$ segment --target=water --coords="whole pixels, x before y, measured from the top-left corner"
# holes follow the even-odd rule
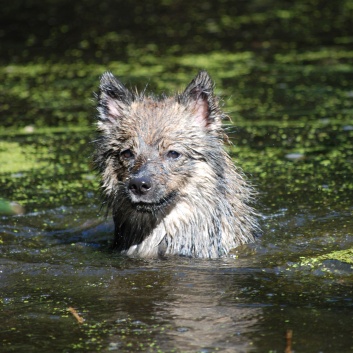
[[[7,51],[1,59],[0,74],[3,84],[0,88],[0,198],[20,203],[24,210],[21,215],[0,214],[0,352],[7,352],[287,352],[353,352],[353,221],[353,104],[352,95],[353,63],[351,28],[351,1],[328,4],[314,1],[292,3],[251,1],[242,3],[206,1],[194,7],[185,2],[176,3],[171,9],[166,1],[161,6],[125,4],[126,17],[118,26],[134,25],[121,32],[112,27],[120,11],[108,1],[97,3],[87,1],[85,12],[78,4],[69,14],[52,3],[39,6],[30,1],[21,16],[34,24],[29,37],[26,28],[14,27],[16,4],[4,8],[5,33],[16,33],[17,42],[4,41]],[[234,145],[227,147],[237,165],[241,166],[259,193],[256,206],[263,234],[255,243],[238,248],[227,258],[216,260],[199,260],[175,257],[164,260],[127,259],[110,250],[114,226],[100,206],[99,183],[91,165],[94,111],[91,92],[96,90],[99,75],[108,68],[124,81],[142,88],[148,81],[150,90],[171,91],[184,88],[200,68],[207,68],[217,84],[216,89],[225,99],[225,107],[235,122],[228,131]],[[194,33],[190,34],[187,21],[174,33],[172,26],[179,12],[194,22]],[[80,23],[66,19],[74,13],[85,14]],[[98,16],[90,16],[92,8],[107,19],[103,25]],[[145,33],[137,26],[148,19],[149,26]],[[237,35],[230,31],[231,25],[238,26]],[[290,341],[285,339],[289,331],[294,335]]]
[[[0,228],[2,244],[0,261],[2,320],[1,340],[4,352],[73,352],[113,351],[180,352],[265,352],[284,351],[286,330],[293,330],[293,350],[303,352],[347,352],[353,345],[351,330],[353,307],[351,264],[330,257],[315,264],[315,256],[329,254],[334,250],[351,249],[353,242],[351,197],[346,192],[343,181],[349,178],[347,165],[340,161],[331,161],[338,165],[334,175],[325,174],[316,164],[327,157],[290,158],[281,153],[283,146],[272,147],[282,157],[263,157],[259,160],[249,153],[249,136],[246,128],[238,128],[236,133],[239,139],[247,142],[242,158],[253,159],[253,168],[262,170],[252,176],[260,191],[258,208],[262,214],[261,223],[264,233],[256,243],[236,250],[231,258],[209,261],[180,258],[164,260],[140,260],[123,258],[109,249],[114,227],[100,208],[98,188],[84,156],[90,154],[89,133],[59,134],[45,137],[45,150],[50,145],[52,158],[59,164],[51,168],[46,164],[44,174],[34,170],[15,177],[11,174],[5,176],[19,187],[25,185],[28,195],[32,195],[33,176],[37,179],[33,192],[37,197],[27,203],[28,212],[21,216],[2,216]],[[273,146],[268,136],[278,136],[272,127],[265,127],[262,139],[250,146],[254,151],[266,143]],[[44,142],[30,135],[25,137],[12,137],[11,141],[21,140],[22,146],[29,139],[32,145]],[[69,311],[72,306],[85,321],[81,325]],[[336,134],[337,141],[347,132],[341,128]],[[240,146],[232,149],[240,158],[243,150]],[[339,181],[339,187],[330,193],[331,184]],[[61,158],[62,146],[72,146]],[[294,130],[303,136],[303,128]],[[7,198],[17,193],[11,189]]]

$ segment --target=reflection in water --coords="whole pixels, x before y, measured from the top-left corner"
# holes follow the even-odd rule
[[[195,270],[189,276],[193,277],[194,281],[190,278],[186,278],[178,289],[179,294],[176,301],[170,310],[174,323],[179,328],[170,334],[173,339],[174,347],[179,347],[185,350],[197,350],[201,348],[213,350],[217,348],[225,352],[243,351],[247,351],[251,345],[247,333],[254,332],[254,325],[262,311],[261,308],[252,307],[244,304],[240,305],[233,304],[228,302],[222,298],[222,293],[226,288],[224,278],[215,276],[211,273],[207,275],[199,274]],[[195,277],[198,278],[195,284]],[[187,282],[191,284],[187,287]],[[241,279],[239,285],[241,285]]]
[[[232,275],[222,272],[222,263],[216,261],[195,264],[192,260],[172,260],[159,262],[156,267],[153,263],[149,264],[154,267],[153,271],[144,272],[134,277],[134,286],[128,296],[129,288],[122,288],[121,284],[111,283],[109,290],[118,295],[123,291],[124,295],[119,302],[119,320],[123,319],[125,315],[133,321],[140,319],[142,315],[149,322],[151,317],[168,327],[166,331],[156,334],[154,338],[162,349],[171,349],[177,347],[182,351],[196,351],[201,349],[213,351],[216,347],[225,352],[233,352],[235,348],[240,352],[245,351],[252,345],[247,333],[254,331],[254,326],[262,312],[262,308],[244,303],[229,302],[223,295],[229,290],[229,286],[232,285],[232,292],[236,294],[238,287],[244,286],[247,282],[248,275],[245,268],[240,274],[236,270]],[[145,279],[143,283],[135,277],[141,276]],[[153,285],[145,285],[149,282]]]

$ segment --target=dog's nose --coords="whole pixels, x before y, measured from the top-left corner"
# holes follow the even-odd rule
[[[146,194],[150,191],[152,187],[152,183],[150,178],[145,176],[141,177],[135,177],[130,179],[128,187],[129,189],[133,194],[141,196]]]

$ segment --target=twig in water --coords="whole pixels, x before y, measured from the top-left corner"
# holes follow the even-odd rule
[[[82,324],[85,321],[78,313],[73,307],[69,307],[68,309],[76,319],[78,322],[78,323]]]
[[[285,353],[292,353],[292,341],[293,331],[291,330],[287,330],[286,333],[285,337],[286,339],[286,344]]]

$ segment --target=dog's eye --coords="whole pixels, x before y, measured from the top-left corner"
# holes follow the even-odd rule
[[[123,151],[119,154],[125,159],[130,159],[134,157],[134,156],[133,152],[129,149]]]
[[[176,159],[180,157],[180,153],[176,151],[172,150],[170,151],[168,151],[167,154],[167,158],[170,159]]]

